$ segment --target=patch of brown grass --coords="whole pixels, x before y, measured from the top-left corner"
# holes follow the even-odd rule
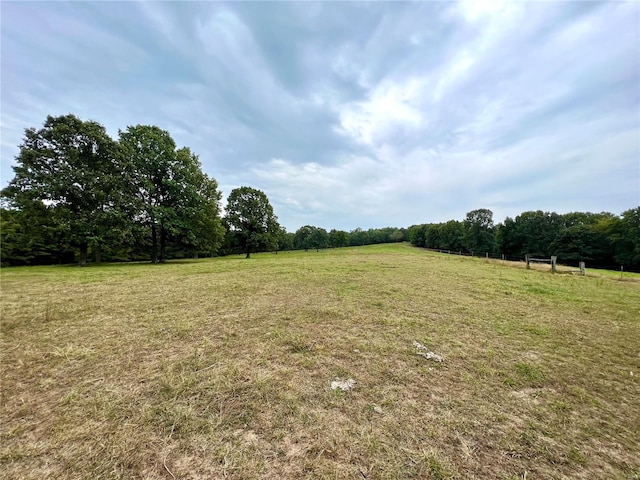
[[[234,257],[163,265],[115,265],[82,269],[57,267],[2,270],[2,432],[0,458],[4,478],[435,478],[631,478],[640,475],[638,428],[640,308],[640,284],[607,278],[563,275],[513,268],[499,262],[436,254],[401,245],[263,255],[247,260]],[[447,358],[440,365],[415,354],[414,339]],[[345,392],[329,389],[335,377],[356,379],[355,389]]]

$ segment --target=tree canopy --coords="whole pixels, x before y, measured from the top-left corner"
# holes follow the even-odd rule
[[[48,116],[42,129],[29,128],[25,132],[25,137],[14,167],[15,176],[3,193],[12,205],[27,212],[45,211],[49,221],[58,226],[66,241],[80,249],[80,264],[86,264],[89,245],[100,249],[123,221],[119,208],[120,192],[124,184],[120,174],[122,170],[116,144],[107,134],[103,126],[94,121],[83,121],[71,114],[58,117]]]
[[[609,267],[622,265],[631,270],[640,270],[640,207],[624,211],[620,216],[610,213],[572,212],[562,215],[554,212],[528,211],[513,218],[508,217],[500,224],[493,226],[490,210],[482,209],[469,212],[464,222],[452,220],[445,223],[412,225],[408,231],[409,241],[416,246],[460,252],[472,252],[479,255],[489,254],[502,255],[510,259],[522,259],[527,254],[538,257],[558,256],[558,262],[573,263],[584,261],[592,266]]]
[[[93,252],[96,262],[100,261],[105,251],[111,259],[132,259],[132,255],[145,257],[144,250],[151,246],[150,258],[154,262],[165,261],[169,244],[175,250],[203,251],[213,254],[221,243],[223,234],[219,204],[221,197],[216,181],[203,173],[197,157],[187,148],[177,150],[169,133],[154,126],[137,126],[120,133],[119,141],[111,140],[103,126],[93,121],[83,121],[72,114],[47,118],[42,129],[27,128],[14,169],[15,176],[2,192],[3,201],[2,224],[6,230],[2,236],[3,263],[47,263],[43,256],[66,262],[75,248],[80,252],[80,265],[86,265],[89,251]]]
[[[227,200],[226,213],[226,220],[229,230],[236,234],[246,255],[249,259],[251,252],[263,247],[275,246],[280,232],[280,227],[271,205],[265,193],[260,190],[244,186],[232,190]]]
[[[493,212],[488,209],[477,209],[467,213],[464,223],[464,233],[463,238],[465,247],[470,251],[481,252],[488,252],[493,250],[494,233]]]

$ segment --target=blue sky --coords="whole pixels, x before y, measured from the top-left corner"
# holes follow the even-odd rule
[[[6,2],[1,2],[1,185],[12,179],[11,166],[26,127],[40,127],[48,115],[73,114],[102,123],[113,137],[128,125],[153,124],[169,131],[179,146],[189,146],[200,158],[204,170],[218,180],[225,199],[233,188],[246,184],[266,191],[282,224],[291,232],[306,224],[346,230],[462,219],[473,208],[491,208],[496,223],[527,210],[621,212],[640,204],[640,2],[396,2],[392,3],[212,2]]]

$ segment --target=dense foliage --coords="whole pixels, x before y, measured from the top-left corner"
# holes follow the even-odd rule
[[[149,260],[162,263],[169,257],[216,253],[224,234],[220,216],[220,194],[216,181],[202,172],[198,157],[187,148],[177,149],[169,133],[154,126],[134,126],[120,133],[119,142],[110,138],[102,125],[92,121],[83,121],[72,115],[57,117],[48,117],[40,130],[28,128],[14,168],[15,176],[2,193],[3,202],[1,232],[2,261],[4,265],[68,263],[79,257],[80,265],[85,265],[90,254],[97,263],[103,260]]]
[[[491,211],[484,209],[469,212],[464,223],[453,220],[445,223],[412,225],[409,229],[409,239],[415,246],[480,255],[504,256],[511,259],[521,259],[527,254],[534,257],[548,257],[555,255],[560,263],[575,263],[585,260],[589,265],[604,267],[623,266],[630,270],[640,270],[640,207],[624,211],[620,216],[609,213],[590,213],[574,212],[562,215],[553,212],[531,211],[522,213],[514,219],[507,217],[503,223],[494,226]]]
[[[417,246],[463,253],[521,259],[525,254],[541,257],[556,255],[564,263],[587,262],[591,266],[619,266],[640,271],[640,206],[620,214],[575,212],[562,215],[553,212],[529,211],[496,225],[490,209],[471,210],[463,221],[414,225],[408,228],[355,229],[350,232],[305,225],[293,233],[280,226],[265,192],[247,186],[234,189],[228,197],[225,219],[221,217],[221,194],[216,180],[203,173],[198,157],[188,147],[178,148],[169,133],[155,126],[137,125],[120,132],[117,140],[110,138],[103,126],[93,121],[84,121],[71,114],[57,117],[48,116],[42,129],[28,128],[16,159],[15,176],[1,193],[0,252],[2,265],[27,265],[100,261],[147,261],[163,263],[166,259],[238,253],[299,249],[311,250],[407,241]]]
[[[278,236],[281,231],[272,207],[265,193],[259,190],[247,186],[233,189],[228,198],[225,218],[229,233],[237,238],[238,242],[247,258],[250,258],[251,252],[274,249],[277,244]]]
[[[375,229],[364,230],[357,228],[349,232],[333,229],[328,232],[322,228],[308,225],[302,227],[294,233],[293,244],[295,249],[302,249],[306,250],[313,249],[336,248],[350,246],[356,246],[372,244],[399,242],[408,240],[406,229],[401,229],[390,227]]]

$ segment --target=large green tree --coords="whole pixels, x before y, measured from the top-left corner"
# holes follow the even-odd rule
[[[246,186],[232,190],[227,200],[226,215],[226,221],[230,231],[237,236],[246,254],[246,258],[250,258],[250,253],[262,248],[268,248],[275,245],[280,231],[280,227],[267,196],[263,191]]]
[[[198,157],[186,147],[178,150],[170,134],[156,126],[137,125],[120,132],[120,143],[122,151],[132,167],[128,175],[134,188],[131,204],[135,219],[149,234],[151,246],[151,261],[163,263],[167,257],[167,247],[171,242],[174,248],[188,251],[195,255],[199,253],[212,254],[220,246],[223,236],[219,204],[221,197],[216,181],[202,172]]]
[[[15,176],[3,193],[13,207],[26,212],[33,211],[46,212],[47,224],[55,224],[66,241],[80,250],[80,265],[86,265],[90,246],[95,250],[99,261],[101,248],[112,236],[117,235],[124,221],[119,204],[126,189],[121,173],[122,167],[117,145],[107,134],[103,126],[93,121],[83,121],[72,114],[56,117],[48,116],[42,129],[28,128],[26,133],[14,166]],[[34,221],[39,221],[42,216],[33,216]]]
[[[494,231],[493,214],[491,210],[487,209],[477,209],[467,213],[464,223],[464,244],[467,249],[472,252],[481,253],[489,252],[493,251],[494,241]]]
[[[169,133],[156,126],[138,125],[128,127],[126,131],[120,131],[120,144],[124,155],[129,159],[132,166],[129,176],[135,190],[135,194],[131,199],[136,220],[150,231],[151,241],[151,263],[165,262],[167,234],[172,222],[175,218],[174,202],[176,193],[175,184],[173,177],[177,160],[175,143]],[[160,257],[158,257],[158,247],[160,247]]]

